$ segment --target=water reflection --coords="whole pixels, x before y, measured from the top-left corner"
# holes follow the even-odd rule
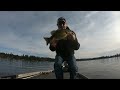
[[[80,72],[89,77],[89,78],[98,79],[120,79],[120,58],[118,57],[114,58],[104,59],[95,60],[87,61],[81,61],[77,63],[79,68],[79,72]]]
[[[5,60],[1,59],[0,60],[0,75],[12,74],[16,74],[29,72],[40,71],[49,70],[53,69],[53,65],[52,62],[50,62],[44,61],[46,62],[38,61],[34,61],[20,60],[13,60],[3,59]]]

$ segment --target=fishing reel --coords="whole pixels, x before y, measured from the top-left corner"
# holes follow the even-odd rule
[[[64,72],[69,72],[69,67],[67,62],[65,60],[62,66],[63,73]]]

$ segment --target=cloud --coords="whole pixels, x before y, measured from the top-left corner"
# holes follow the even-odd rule
[[[120,18],[120,12],[104,11],[1,11],[0,14],[0,50],[18,53],[29,54],[41,56],[55,57],[55,52],[51,52],[46,44],[45,39],[44,41],[43,37],[51,34],[48,34],[53,30],[57,29],[56,22],[58,18],[62,16],[66,18],[68,24],[71,29],[76,32],[79,41],[81,45],[81,48],[77,51],[76,52],[76,57],[92,57],[102,55],[101,53],[111,51],[115,49],[119,48],[120,38],[119,32],[120,26],[119,28]]]

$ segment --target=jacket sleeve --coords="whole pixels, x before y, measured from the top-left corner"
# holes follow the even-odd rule
[[[80,48],[80,44],[77,39],[77,37],[74,43],[73,42],[74,45],[73,46],[74,50],[78,50]]]
[[[78,50],[80,47],[80,43],[79,43],[76,35],[75,32],[71,31],[75,34],[75,39],[72,43],[73,48],[74,50]]]

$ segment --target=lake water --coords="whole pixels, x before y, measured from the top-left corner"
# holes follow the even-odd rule
[[[79,68],[79,72],[88,77],[88,78],[95,79],[120,79],[120,58],[110,58],[108,59],[103,59],[97,60],[85,61],[81,61],[77,63]]]
[[[53,62],[52,62],[44,61],[46,62],[38,61],[29,61],[25,60],[27,61],[23,60],[6,60],[8,59],[4,60],[6,59],[2,60],[4,59],[0,59],[0,76],[12,75],[17,74],[25,73],[29,72],[44,71],[49,70],[53,70]]]
[[[97,60],[83,61],[77,61],[77,64],[79,69],[79,73],[80,73],[86,76],[91,79],[120,79],[120,58],[110,58],[108,59],[101,59]],[[0,76],[8,75],[17,74],[29,72],[39,71],[52,70],[53,70],[53,66],[54,62],[50,62],[44,61],[46,62],[34,61],[27,61],[23,60],[25,61],[19,60],[6,60],[0,59]]]

